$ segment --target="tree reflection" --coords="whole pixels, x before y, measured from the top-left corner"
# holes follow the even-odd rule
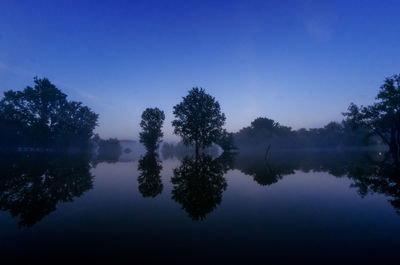
[[[389,197],[389,201],[399,215],[400,213],[400,168],[388,162],[389,153],[374,151],[376,152],[276,152],[266,161],[262,155],[246,154],[239,154],[236,158],[233,166],[247,175],[252,176],[257,183],[261,185],[269,185],[276,183],[286,175],[293,174],[297,170],[304,172],[326,172],[336,177],[349,177],[353,182],[350,187],[357,188],[359,195],[363,197],[371,193],[378,193]]]
[[[287,159],[276,159],[276,157],[271,160],[266,160],[264,156],[260,155],[239,155],[234,166],[242,172],[247,175],[252,176],[254,180],[260,185],[264,186],[273,184],[278,182],[285,175],[294,174],[294,167],[293,163],[292,165],[287,163]]]
[[[370,164],[360,165],[356,165],[349,170],[348,175],[354,182],[351,186],[358,189],[358,193],[363,197],[370,193],[377,193],[382,194],[389,197],[389,201],[394,208],[396,213],[400,215],[400,168],[391,164],[384,163],[374,164]]]
[[[148,152],[138,161],[138,171],[140,171],[140,176],[139,174],[138,181],[139,185],[138,188],[143,197],[156,197],[157,195],[162,193],[163,186],[160,174],[162,167],[161,161],[158,158],[158,154],[152,152]]]
[[[182,205],[182,209],[184,209],[193,220],[201,220],[205,219],[207,214],[213,211],[217,205],[221,203],[223,193],[227,187],[226,181],[223,175],[228,168],[226,165],[228,161],[216,159],[214,161],[211,156],[203,154],[196,159],[189,157],[185,157],[179,167],[174,169],[174,175],[171,180],[173,184],[172,198]]]
[[[44,155],[34,154],[34,155],[2,157],[0,163],[0,209],[10,212],[13,217],[20,216],[19,226],[32,226],[55,209],[58,202],[62,202],[73,201],[73,197],[79,197],[86,191],[93,187],[93,177],[90,172],[90,166],[88,156],[69,155],[71,156],[50,154]]]

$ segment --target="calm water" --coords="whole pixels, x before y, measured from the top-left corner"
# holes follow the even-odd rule
[[[191,158],[143,156],[124,157],[123,161],[93,161],[83,156],[43,155],[6,156],[1,161],[0,198],[0,247],[2,264],[17,263],[117,263],[241,263],[300,263],[307,262],[351,264],[398,264],[398,248],[400,244],[400,189],[396,180],[384,177],[375,164],[380,160],[379,154],[344,153],[286,153],[273,155],[266,163],[263,156],[247,155],[213,157],[203,156],[197,161]]]

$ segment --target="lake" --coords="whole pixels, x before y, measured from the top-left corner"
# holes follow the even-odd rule
[[[17,154],[2,157],[0,187],[0,248],[2,264],[63,263],[75,264],[80,263],[112,264],[119,263],[185,263],[230,264],[234,263],[253,264],[307,263],[364,264],[398,264],[398,247],[400,243],[400,186],[393,172],[378,168],[383,153],[293,152],[275,153],[271,151],[271,158],[249,153],[245,154],[215,156],[203,155],[196,160],[192,157],[167,157],[143,154],[113,161],[96,161],[85,155],[40,154]]]

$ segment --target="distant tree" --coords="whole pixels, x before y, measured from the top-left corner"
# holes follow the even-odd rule
[[[100,162],[104,161],[109,162],[117,162],[122,152],[122,148],[120,143],[118,139],[114,138],[109,138],[108,140],[104,140],[102,139],[98,141],[98,154],[95,162]]]
[[[204,148],[209,146],[214,142],[216,142],[222,133],[222,127],[225,122],[225,115],[221,112],[219,103],[215,99],[215,98],[205,92],[204,89],[195,87],[189,91],[188,95],[184,97],[182,102],[175,106],[173,112],[176,119],[171,123],[174,127],[174,133],[181,136],[185,145],[194,145],[195,147],[196,156],[198,156],[200,147]]]
[[[384,83],[381,87],[376,98],[377,101],[372,105],[359,107],[353,103],[350,104],[347,112],[342,114],[347,118],[346,122],[356,128],[362,127],[367,129],[381,138],[383,142],[389,146],[391,154],[395,164],[399,164],[400,148],[400,75],[395,75],[385,79]]]
[[[140,124],[141,128],[142,128],[142,132],[140,132],[140,142],[144,144],[146,148],[150,153],[157,149],[162,138],[163,134],[161,130],[163,123],[165,119],[165,115],[164,112],[157,108],[147,108],[142,114],[142,120]]]
[[[93,131],[97,124],[98,115],[91,111],[88,107],[84,106],[79,102],[67,101],[67,96],[62,92],[46,78],[40,79],[36,77],[34,79],[35,87],[28,86],[22,91],[6,91],[3,98],[0,102],[0,128],[4,129],[6,140],[11,139],[8,143],[15,146],[21,145],[36,146],[41,147],[59,145],[66,147],[72,145],[76,147],[86,146],[93,134]]]
[[[234,143],[234,135],[233,133],[229,133],[224,129],[220,136],[216,141],[216,145],[217,144],[226,152],[233,151],[231,150],[237,149],[236,145]]]

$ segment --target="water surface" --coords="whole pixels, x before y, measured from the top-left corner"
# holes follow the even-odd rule
[[[263,156],[239,154],[235,156],[202,156],[197,161],[192,157],[166,158],[146,154],[121,161],[94,161],[87,156],[26,154],[3,157],[1,164],[0,201],[0,254],[4,263],[36,263],[40,262],[71,263],[247,263],[271,264],[294,262],[389,264],[397,264],[397,250],[400,242],[399,189],[396,180],[380,176],[375,163],[380,159],[378,154],[352,153],[330,153],[294,153],[277,154],[266,161]]]

